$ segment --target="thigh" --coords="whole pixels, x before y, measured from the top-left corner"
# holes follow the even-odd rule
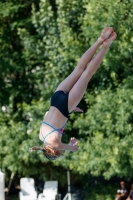
[[[57,91],[62,90],[66,92],[67,93],[69,93],[72,88],[77,81],[81,75],[83,73],[84,69],[77,67],[76,67],[70,75],[60,83],[56,90]]]
[[[79,103],[84,95],[88,84],[88,80],[86,76],[85,77],[85,72],[83,73],[82,74],[78,80],[70,91],[69,93],[68,104],[68,108],[69,112],[72,112]]]

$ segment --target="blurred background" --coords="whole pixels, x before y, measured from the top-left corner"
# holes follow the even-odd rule
[[[66,168],[69,167],[71,171],[71,184],[75,190],[79,190],[85,200],[91,199],[101,200],[105,199],[109,200],[114,199],[119,185],[120,180],[125,180],[129,189],[133,176],[133,79],[133,0],[32,0],[28,1],[24,0],[1,0],[0,3],[0,167],[5,174],[6,182],[5,187],[8,187],[11,174],[14,174],[11,189],[8,195],[11,196],[19,192],[20,177],[31,177],[35,179],[36,186],[41,188],[41,184],[48,180],[57,180],[59,183],[59,190],[62,194],[67,189]],[[117,38],[108,51],[98,71],[89,83],[87,91],[79,106],[84,110],[84,114],[71,114],[70,120],[65,130],[63,141],[68,143],[71,136],[76,137],[79,141],[79,151],[75,153],[69,153],[63,158],[53,162],[49,161],[40,153],[30,153],[29,148],[36,145],[43,146],[38,138],[39,128],[44,115],[49,108],[51,96],[60,82],[73,70],[82,55],[95,41],[99,36],[102,30],[105,26],[112,26],[117,34]],[[15,197],[10,197],[14,200]]]

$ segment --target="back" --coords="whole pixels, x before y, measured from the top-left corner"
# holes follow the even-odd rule
[[[44,120],[42,120],[46,122],[55,128],[60,128],[67,122],[68,118],[63,115],[57,108],[51,106],[49,111],[48,112],[44,117]]]

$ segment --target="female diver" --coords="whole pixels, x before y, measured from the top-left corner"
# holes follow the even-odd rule
[[[64,150],[71,151],[78,151],[78,143],[75,137],[70,139],[70,144],[65,144],[61,142],[61,140],[64,128],[67,122],[69,117],[69,113],[73,111],[82,112],[82,110],[76,107],[79,103],[83,96],[86,90],[89,81],[100,65],[102,61],[105,54],[116,37],[117,36],[112,27],[107,27],[102,31],[101,36],[97,40],[83,55],[80,60],[78,64],[70,75],[64,80],[60,83],[55,92],[52,96],[51,101],[50,109],[45,115],[40,129],[39,138],[44,144],[43,148],[39,147],[33,147],[29,150],[38,150],[43,152],[44,156],[50,160],[54,160],[63,155]],[[100,50],[94,58],[93,57],[100,45],[102,45]]]

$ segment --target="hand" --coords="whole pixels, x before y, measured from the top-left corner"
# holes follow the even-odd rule
[[[84,111],[78,107],[77,107],[72,111],[74,112],[78,112],[83,113]]]
[[[70,140],[70,145],[74,146],[78,146],[78,142],[76,138],[72,137]]]

